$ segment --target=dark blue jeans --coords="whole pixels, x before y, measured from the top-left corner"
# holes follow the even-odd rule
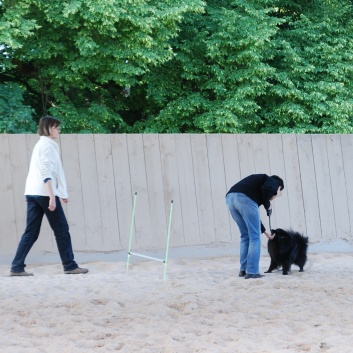
[[[63,265],[64,271],[72,270],[78,267],[77,263],[74,261],[74,257],[68,223],[61,204],[60,199],[56,196],[56,207],[55,211],[51,211],[48,209],[49,201],[49,197],[43,196],[26,196],[27,206],[27,221],[25,231],[19,243],[16,254],[11,266],[11,272],[23,272],[26,266],[24,262],[27,255],[38,238],[40,232],[43,216],[45,214],[54,233],[61,260]]]

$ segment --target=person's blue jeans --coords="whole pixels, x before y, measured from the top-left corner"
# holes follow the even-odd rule
[[[231,193],[227,195],[226,200],[227,205],[232,217],[237,224],[239,228],[241,238],[240,239],[240,270],[245,271],[249,274],[259,274],[259,268],[261,249],[261,224],[259,208],[258,204],[243,193]]]
[[[26,196],[27,206],[27,220],[25,232],[22,236],[18,246],[16,254],[11,266],[11,272],[23,272],[25,267],[25,259],[34,244],[38,238],[40,232],[43,216],[45,214],[54,233],[59,253],[63,266],[64,271],[69,271],[77,268],[78,266],[74,259],[70,234],[68,224],[59,198],[56,196],[56,208],[53,212],[48,209],[49,201],[49,197],[43,196]]]

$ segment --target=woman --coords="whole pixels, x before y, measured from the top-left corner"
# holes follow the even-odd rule
[[[261,221],[260,217],[259,206],[264,205],[269,217],[272,212],[271,201],[280,196],[284,186],[283,180],[279,177],[275,175],[271,176],[264,174],[253,174],[243,179],[230,188],[226,196],[226,202],[232,216],[239,228],[241,237],[240,250],[240,269],[239,276],[247,278],[259,278],[263,276],[259,274],[259,268],[261,248],[261,233],[263,233],[270,239],[272,239],[271,235],[267,232]]]
[[[65,274],[83,274],[88,272],[89,269],[79,268],[74,258],[68,224],[60,201],[60,197],[64,203],[68,203],[68,197],[65,177],[60,156],[60,152],[58,144],[54,140],[60,135],[60,127],[61,121],[51,116],[46,116],[40,119],[38,131],[40,138],[33,150],[25,188],[25,193],[27,204],[27,219],[25,231],[21,239],[14,259],[11,266],[10,276],[32,276],[33,274],[25,271],[25,258],[38,238],[40,232],[42,220],[45,213],[54,234]]]

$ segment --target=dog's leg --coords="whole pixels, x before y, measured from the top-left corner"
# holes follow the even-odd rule
[[[299,268],[299,272],[304,272],[304,266],[307,260],[307,256],[304,250],[303,252],[299,254],[298,258],[295,263]]]
[[[299,272],[304,272],[304,266],[306,262],[306,258],[305,260],[302,260],[295,263],[299,268]]]
[[[283,262],[282,267],[283,271],[283,275],[288,275],[289,271],[290,273],[291,264],[290,260],[287,260]]]
[[[269,267],[267,271],[264,272],[266,273],[270,273],[279,266],[277,264],[272,258],[271,261],[271,262]]]

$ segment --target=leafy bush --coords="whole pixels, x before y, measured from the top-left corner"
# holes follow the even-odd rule
[[[30,107],[23,104],[23,90],[18,84],[14,83],[8,83],[6,84],[0,84],[0,133],[32,133],[36,132],[36,124],[32,117],[34,110]]]

